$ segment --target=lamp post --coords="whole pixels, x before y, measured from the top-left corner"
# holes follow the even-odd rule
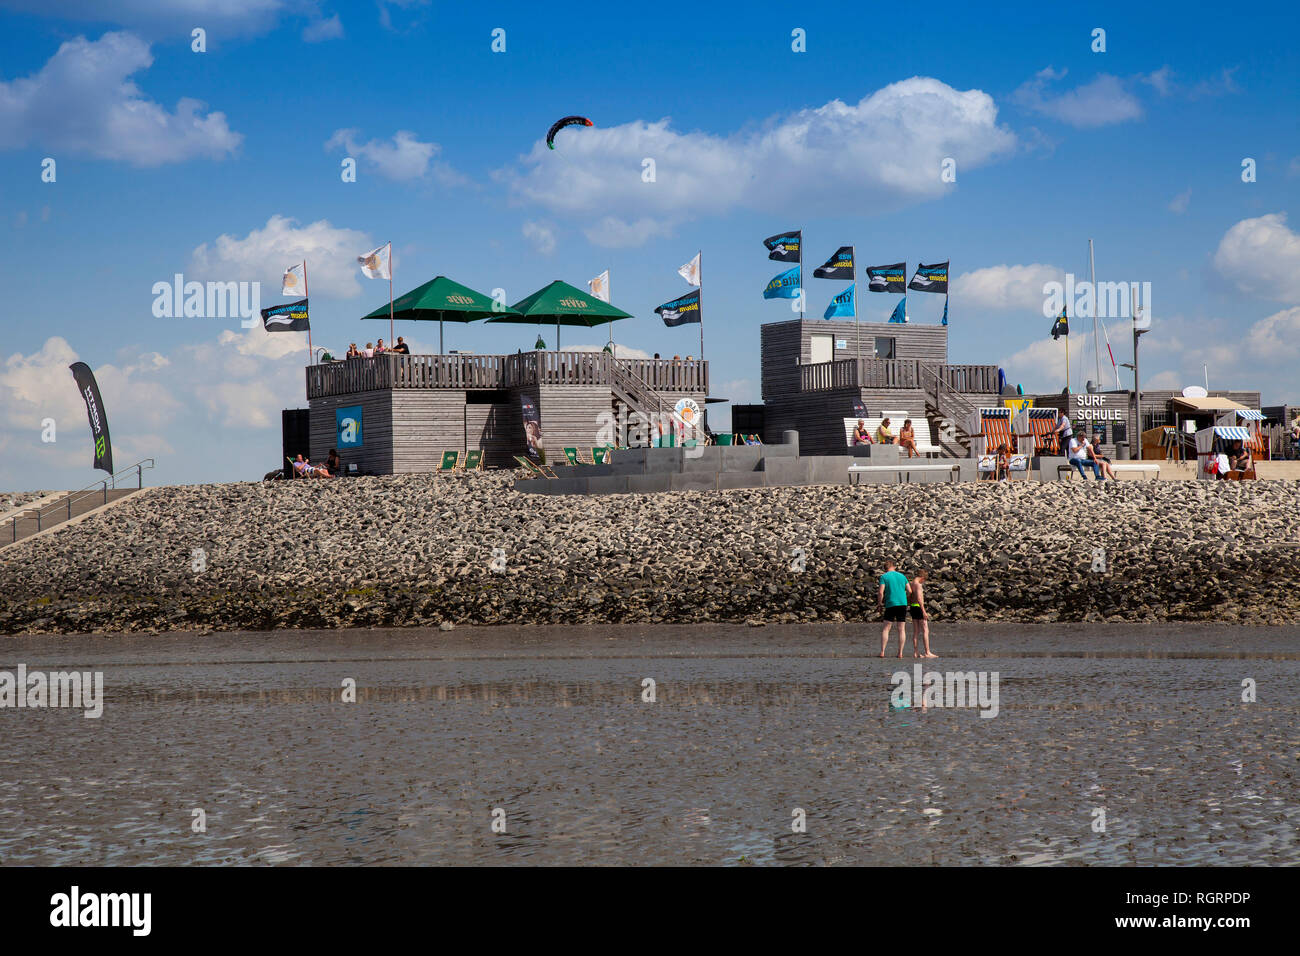
[[[1133,356],[1134,360],[1132,366],[1124,365],[1132,368],[1134,375],[1134,401],[1135,415],[1134,419],[1139,460],[1141,456],[1141,437],[1143,421],[1141,414],[1141,398],[1139,364],[1139,340],[1141,335],[1149,331],[1149,315],[1145,321],[1140,321],[1143,308],[1149,308],[1149,301],[1145,307],[1139,307],[1137,303],[1137,293],[1135,288],[1133,292],[1133,307],[1132,311],[1133,329]],[[1132,456],[1132,443],[1130,443],[1130,455]]]

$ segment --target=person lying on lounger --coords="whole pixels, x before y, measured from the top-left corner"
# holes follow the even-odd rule
[[[294,464],[294,470],[301,475],[308,478],[327,478],[331,477],[329,473],[324,467],[313,465],[299,453]]]

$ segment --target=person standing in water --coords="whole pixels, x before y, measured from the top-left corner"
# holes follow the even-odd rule
[[[906,577],[897,571],[894,562],[890,561],[886,565],[886,572],[881,576],[878,591],[878,606],[883,612],[884,622],[880,657],[885,657],[893,624],[898,623],[900,630],[900,641],[898,657],[902,658],[906,640],[906,625],[908,581]]]
[[[913,623],[913,644],[914,656],[929,659],[937,658],[939,656],[931,652],[929,641],[929,624],[928,611],[925,605],[924,583],[928,574],[923,570],[915,575],[912,581],[907,587],[908,609]],[[924,640],[924,654],[920,653],[920,640]]]

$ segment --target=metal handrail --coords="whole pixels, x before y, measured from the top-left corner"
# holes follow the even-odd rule
[[[88,497],[102,487],[104,505],[108,503],[109,482],[116,490],[116,479],[133,471],[137,473],[137,489],[142,489],[142,473],[145,467],[153,468],[157,465],[154,459],[148,458],[140,461],[107,477],[68,494],[66,498],[67,518],[62,520],[70,520],[72,516],[72,505]],[[11,544],[17,541],[16,526],[18,520],[34,513],[36,518],[38,534],[42,529],[43,513],[47,509],[42,507],[16,512],[11,521]]]

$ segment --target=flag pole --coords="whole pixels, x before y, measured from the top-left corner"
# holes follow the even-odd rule
[[[314,352],[312,345],[312,339],[309,312],[309,301],[308,302],[308,325],[309,347],[309,365],[313,364]],[[304,283],[304,298],[309,300],[309,289],[307,274],[307,263],[305,257],[303,261]]]
[[[697,251],[697,256],[699,260],[699,272],[697,277],[700,283],[699,288],[699,294],[697,303],[700,328],[700,361],[704,360],[703,314],[702,303],[702,249]]]

